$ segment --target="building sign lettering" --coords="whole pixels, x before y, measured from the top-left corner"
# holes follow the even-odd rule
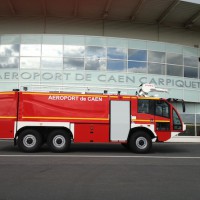
[[[61,84],[59,83],[66,84],[71,82],[78,83],[85,82],[83,83],[108,84],[115,84],[134,85],[138,86],[138,84],[145,83],[149,83],[154,84],[158,86],[173,87],[179,88],[196,89],[200,89],[200,81],[196,81],[192,79],[177,77],[160,76],[156,76],[150,75],[146,76],[143,74],[135,74],[117,73],[93,72],[95,73],[85,72],[62,72],[64,73],[59,72],[47,71],[43,72],[37,71],[23,71],[19,72],[13,71],[0,71],[0,81],[8,82],[11,81],[16,81],[37,83],[41,82],[56,83]]]

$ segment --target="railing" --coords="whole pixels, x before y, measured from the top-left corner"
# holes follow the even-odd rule
[[[130,93],[135,93],[137,89],[138,88],[124,87],[115,87],[99,86],[81,85],[74,84],[72,83],[73,84],[63,85],[49,85],[43,84],[45,85],[35,84],[26,86],[22,86],[20,89],[20,90],[25,91],[31,91],[50,92],[57,92],[61,93],[66,92],[80,93],[82,94],[91,93],[110,94],[119,94],[117,95],[123,94],[127,94],[129,90],[130,91],[134,91]]]

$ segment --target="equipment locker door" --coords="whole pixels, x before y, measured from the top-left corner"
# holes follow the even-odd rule
[[[122,141],[127,140],[128,135],[130,128],[131,119],[130,114],[130,101],[116,101],[112,100],[114,101],[110,101],[110,140],[113,141]]]
[[[13,139],[14,137],[15,122],[17,121],[17,112],[18,96],[18,92],[1,92],[0,95],[0,139]]]

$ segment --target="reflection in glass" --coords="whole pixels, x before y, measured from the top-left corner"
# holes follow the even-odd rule
[[[0,56],[19,56],[19,44],[15,44],[11,45],[1,45],[0,48]]]
[[[148,66],[148,73],[151,74],[156,74],[165,75],[165,64],[155,63],[149,63]]]
[[[200,125],[200,114],[196,114],[196,123]]]
[[[20,60],[20,66],[21,70],[22,68],[35,69],[39,69],[40,67],[40,57],[21,57]]]
[[[110,59],[127,59],[127,56],[126,49],[122,48],[107,48],[107,57]]]
[[[167,75],[176,76],[183,76],[183,67],[182,66],[168,65],[167,66]]]
[[[42,45],[42,56],[49,56],[58,57],[62,57],[63,55],[63,46],[61,45]]]
[[[148,58],[149,62],[152,62],[165,63],[165,53],[164,52],[150,51],[148,53]]]
[[[106,48],[102,47],[91,46],[87,46],[86,49],[86,57],[99,58],[105,58],[106,56]]]
[[[179,136],[194,136],[195,134],[195,115],[193,114],[182,114],[181,117],[184,123],[186,124],[187,128],[185,132],[184,133],[180,133]]]
[[[113,71],[126,71],[127,69],[127,62],[123,60],[108,60],[107,63],[107,69]]]
[[[167,63],[170,64],[183,65],[183,55],[179,54],[167,53]]]
[[[197,136],[200,136],[200,114],[196,114],[196,118],[197,132]]]
[[[145,50],[129,49],[128,50],[128,60],[132,60],[145,61],[147,60],[147,51]]]
[[[147,63],[145,62],[140,62],[132,61],[128,61],[128,72],[141,73],[147,73]]]
[[[103,59],[97,59],[89,58],[85,60],[85,69],[88,70],[97,70],[102,71],[106,70],[106,61]]]
[[[43,44],[53,44],[58,45],[59,43],[59,45],[63,44],[63,39],[62,35],[54,35],[44,34],[43,37]]]
[[[41,67],[43,69],[51,69],[58,70],[63,68],[63,59],[61,58],[54,58],[44,57],[42,58]]]
[[[105,46],[106,44],[106,39],[104,37],[90,36],[86,36],[85,41],[86,45],[91,46],[89,45],[94,46]]]
[[[37,44],[39,45],[35,44],[35,45],[22,44],[21,47],[20,52],[21,56],[41,56],[41,45]]]
[[[194,78],[198,78],[198,68],[186,67],[184,67],[184,77]]]
[[[185,57],[184,60],[184,65],[187,66],[198,67],[198,58],[196,57]]]
[[[18,68],[19,66],[19,58],[17,57],[0,57],[0,68]]]
[[[1,36],[1,40],[2,44],[19,44],[20,43],[20,39],[21,39],[20,35],[8,34],[7,35],[3,35]]]
[[[178,134],[178,136],[195,136],[195,128],[194,124],[186,124],[187,128],[186,131],[183,132]]]
[[[197,132],[197,136],[200,136],[200,125],[198,125],[196,126]]]
[[[79,58],[64,58],[64,69],[69,70],[83,70],[84,68],[84,59],[82,58],[83,59]]]
[[[195,134],[195,125],[194,127],[195,121],[195,115],[193,114],[182,114],[181,117],[184,123],[186,124],[187,128],[185,132],[179,134],[179,136],[194,136]]]
[[[69,45],[65,45],[64,48],[64,56],[73,57],[84,57],[85,49],[85,47],[83,46],[77,46]]]
[[[64,44],[67,45],[84,45],[85,43],[85,37],[84,36],[72,35],[64,35],[64,39],[63,37],[64,41]]]
[[[4,84],[0,84],[0,91],[11,91],[15,88],[19,88],[18,84],[17,80],[18,82],[18,73],[17,72],[13,72],[14,75],[15,73],[14,77],[16,74],[16,78],[15,80],[12,76],[12,80],[13,80],[17,81],[13,83],[9,82],[4,82]]]
[[[28,34],[23,34],[25,35],[21,35],[21,43],[24,44],[41,44],[42,42],[42,35],[38,34],[37,35],[35,34],[31,35],[31,34],[26,35]]]

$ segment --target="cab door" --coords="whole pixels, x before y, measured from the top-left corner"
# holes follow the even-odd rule
[[[155,118],[154,116],[155,131],[157,135],[159,141],[165,141],[171,138],[171,128],[170,111],[170,104],[168,104],[168,102],[158,99],[160,100],[155,100]]]

